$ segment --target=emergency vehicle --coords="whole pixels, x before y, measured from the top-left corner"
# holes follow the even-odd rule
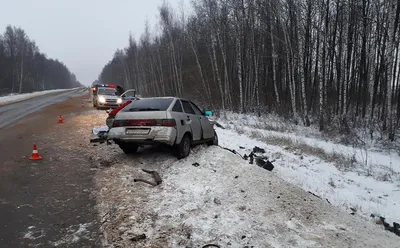
[[[93,107],[96,107],[97,109],[104,108],[115,108],[119,107],[122,103],[122,99],[118,96],[115,85],[113,84],[97,84],[92,87],[93,103]]]

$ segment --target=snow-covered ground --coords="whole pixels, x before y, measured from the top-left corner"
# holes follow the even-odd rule
[[[35,92],[31,93],[19,94],[13,94],[6,96],[4,96],[0,97],[0,106],[3,105],[10,104],[12,103],[21,101],[36,97],[48,94],[67,91],[73,90],[78,88],[73,88],[75,89],[62,89],[50,90]]]
[[[239,157],[218,147],[201,146],[194,149],[190,157],[177,161],[166,151],[154,149],[143,149],[136,156],[126,156],[116,149],[108,147],[108,161],[102,164],[110,167],[97,171],[96,184],[99,190],[97,197],[99,215],[101,219],[105,247],[202,247],[208,244],[216,244],[222,247],[396,247],[398,239],[395,235],[381,229],[372,222],[367,222],[343,212],[328,203],[277,177],[274,172],[269,172],[255,165],[250,165]],[[152,181],[152,177],[141,171],[142,168],[159,171],[164,183],[155,187],[142,183],[134,183],[134,178],[142,178]],[[147,237],[143,240],[135,241],[131,239],[143,234]],[[199,163],[198,167],[192,166],[195,162]],[[106,158],[102,152],[101,157]],[[111,159],[118,156],[116,160]]]
[[[228,129],[217,129],[221,146],[234,149],[242,154],[249,154],[254,146],[264,148],[268,157],[274,161],[275,168],[271,173],[219,147],[197,146],[189,157],[179,161],[174,158],[166,148],[140,148],[138,154],[127,156],[115,145],[98,145],[93,147],[91,158],[93,169],[97,171],[95,180],[98,190],[94,192],[97,201],[104,247],[202,247],[208,244],[217,244],[221,247],[391,247],[398,247],[399,238],[394,234],[384,230],[382,226],[376,225],[369,215],[373,213],[387,217],[389,222],[394,221],[399,222],[398,208],[400,201],[398,182],[383,181],[354,172],[359,166],[356,158],[352,161],[353,167],[348,165],[341,167],[335,163],[336,160],[324,161],[331,156],[317,156],[313,150],[310,155],[296,146],[304,146],[301,135],[293,136],[291,142],[282,142],[281,146],[265,143],[269,140],[279,141],[279,134],[274,133],[274,139],[267,138],[266,130],[247,130],[239,124],[235,127],[227,122]],[[140,169],[156,170],[161,176],[163,181],[161,185],[154,187],[141,182],[134,182],[135,177],[153,181],[153,177]],[[105,116],[86,116],[88,122],[93,122],[93,127],[104,125]],[[145,234],[145,239],[134,241],[135,237]],[[356,209],[355,217],[349,214],[354,211],[349,208]],[[319,148],[326,153],[319,145],[320,140],[315,139]],[[322,199],[316,197],[306,191],[319,195]],[[80,130],[82,136],[88,130]]]
[[[333,204],[349,212],[353,212],[367,218],[372,214],[386,217],[390,223],[393,221],[400,222],[400,168],[400,158],[398,152],[384,150],[380,152],[371,145],[362,147],[342,145],[332,141],[322,140],[318,133],[315,129],[298,126],[293,127],[275,119],[263,119],[252,116],[248,116],[233,114],[228,114],[220,120],[228,130],[221,130],[220,142],[223,146],[234,149],[242,153],[248,153],[255,145],[265,149],[270,160],[275,160],[274,165],[279,176],[285,180],[329,200]],[[246,147],[241,152],[239,146]]]

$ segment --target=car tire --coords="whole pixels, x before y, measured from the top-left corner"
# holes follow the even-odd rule
[[[187,134],[185,134],[182,139],[180,143],[176,146],[176,155],[178,159],[181,159],[186,157],[190,154],[191,146],[191,139],[189,135]]]
[[[218,146],[218,136],[215,130],[214,131],[214,135],[212,140],[207,142],[207,145],[212,146]]]
[[[139,146],[136,144],[122,143],[120,143],[118,144],[121,149],[122,149],[125,154],[133,154],[137,152]]]

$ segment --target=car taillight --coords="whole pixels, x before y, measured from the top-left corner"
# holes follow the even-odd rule
[[[126,120],[127,127],[128,126],[157,126],[158,123],[157,120]]]
[[[112,127],[118,127],[137,126],[159,126],[172,127],[176,126],[176,123],[174,119],[165,119],[161,120],[149,119],[135,119],[133,120],[114,120]]]
[[[115,127],[122,127],[126,126],[124,124],[125,120],[116,120],[114,119],[113,123],[112,121],[112,125],[113,129]]]
[[[175,119],[165,119],[163,120],[162,121],[162,126],[172,127],[176,126],[176,122]]]

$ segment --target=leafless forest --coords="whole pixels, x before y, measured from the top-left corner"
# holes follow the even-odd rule
[[[70,73],[67,67],[59,61],[47,58],[45,54],[41,53],[34,41],[29,38],[23,29],[11,26],[7,26],[2,36],[0,33],[0,95],[12,93],[24,93],[44,90],[69,88],[81,86],[74,74]]]
[[[146,25],[145,31],[138,41],[130,37],[128,46],[124,49],[116,51],[114,57],[103,69],[98,79],[104,83],[116,83],[128,88],[136,88],[141,94],[154,96],[175,95],[193,98],[216,109],[240,111],[274,112],[303,125],[318,124],[321,131],[332,125],[344,129],[363,126],[373,130],[379,130],[387,139],[394,140],[400,121],[399,59],[399,0],[200,0],[191,2],[193,10],[190,15],[181,10],[174,10],[165,3],[159,9],[159,23],[155,29]]]

